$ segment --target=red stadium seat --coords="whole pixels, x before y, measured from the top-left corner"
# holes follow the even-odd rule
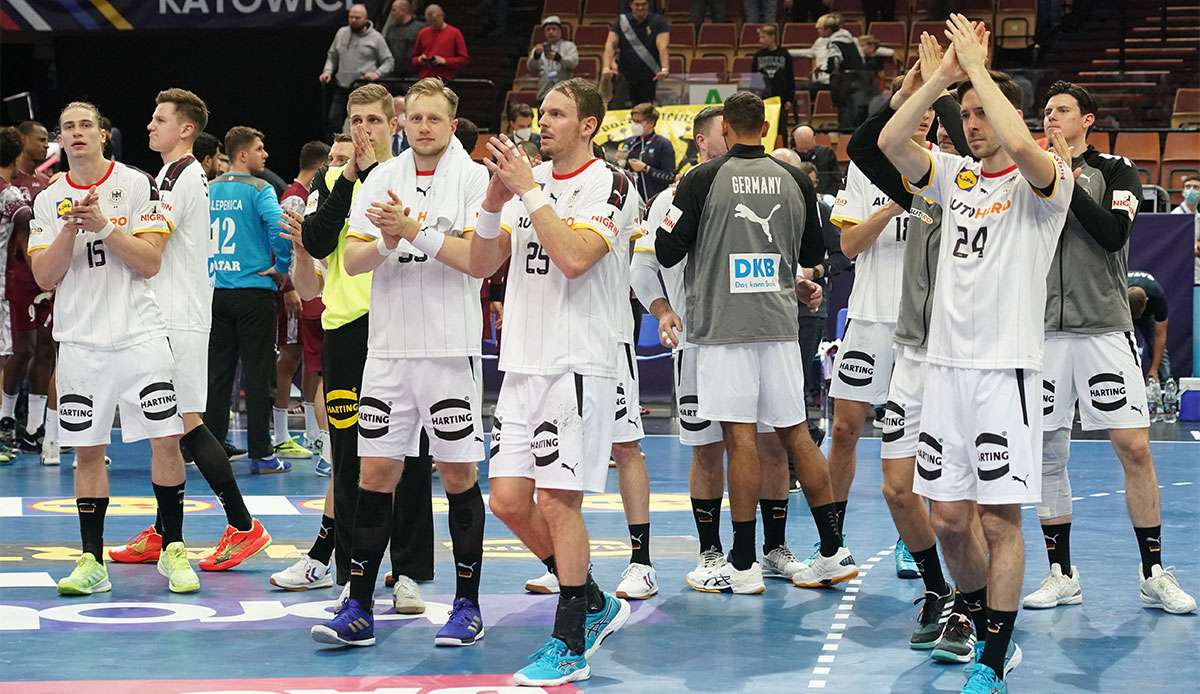
[[[545,0],[542,17],[544,18],[553,15],[558,16],[563,22],[576,22],[582,13],[581,8],[582,3],[581,0]]]
[[[1172,117],[1172,128],[1179,128],[1196,127],[1200,126],[1200,89],[1186,88],[1179,88],[1176,93]]]
[[[1087,143],[1103,153],[1112,153],[1110,132],[1101,132],[1091,131],[1087,137]]]
[[[1036,27],[1037,9],[1037,0],[998,0],[993,38],[997,47],[1008,49],[1026,49],[1033,44]]]
[[[714,74],[718,80],[724,80],[728,68],[728,64],[724,56],[699,56],[692,59],[689,69],[689,73],[693,75],[701,75]]]
[[[699,34],[696,39],[696,51],[707,54],[718,53],[732,60],[735,51],[737,39],[737,28],[735,24],[729,23],[705,23],[700,28]]]
[[[789,23],[784,25],[784,32],[782,46],[789,48],[806,48],[811,47],[818,36],[815,26],[810,23]]]
[[[746,23],[742,25],[738,45],[739,50],[746,52],[752,52],[757,50],[760,46],[758,36],[758,30],[763,27],[776,25]]]
[[[669,43],[672,50],[692,51],[695,46],[696,40],[694,25],[689,24],[672,24],[670,27],[670,36]]]
[[[739,56],[734,58],[732,72],[735,76],[737,75],[748,74],[752,72],[752,66],[753,58],[750,56]]]
[[[590,54],[601,54],[605,45],[609,32],[608,27],[596,25],[582,25],[575,30],[575,36],[574,41],[581,53]]]
[[[1200,174],[1200,132],[1172,132],[1167,134],[1162,160],[1161,185],[1171,191],[1181,190],[1183,181],[1186,176]]]
[[[581,57],[577,66],[574,72],[574,76],[594,81],[598,79],[600,68],[599,64],[600,60],[594,57]]]
[[[838,113],[832,99],[831,92],[825,90],[817,92],[810,124],[814,128],[836,128],[838,124]]]
[[[1158,184],[1160,165],[1160,140],[1158,132],[1124,132],[1118,133],[1113,153],[1129,158],[1137,167],[1144,183],[1149,184]]]
[[[584,21],[590,24],[589,20],[596,21],[604,21],[610,24],[617,19],[620,9],[620,0],[586,0],[583,12]]]

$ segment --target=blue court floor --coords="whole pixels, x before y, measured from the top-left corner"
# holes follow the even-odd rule
[[[270,550],[230,573],[201,573],[202,591],[191,596],[172,596],[152,565],[110,567],[113,592],[86,598],[58,598],[52,581],[68,572],[79,551],[69,457],[61,468],[41,468],[32,455],[0,469],[0,692],[305,692],[480,692],[512,693],[508,679],[551,629],[556,598],[523,594],[523,581],[543,569],[499,522],[489,516],[481,600],[488,635],[478,646],[464,649],[435,649],[432,638],[452,600],[454,583],[445,520],[446,504],[435,479],[438,576],[422,589],[429,608],[425,616],[380,618],[375,648],[329,650],[312,643],[307,630],[331,608],[334,595],[275,591],[266,579],[307,550],[317,526],[326,480],[313,475],[311,462],[299,460],[291,474],[251,478],[245,462],[234,463],[243,491],[275,539]],[[688,590],[682,576],[694,565],[697,548],[687,494],[688,451],[672,437],[652,436],[644,442],[652,485],[652,552],[662,588],[658,597],[633,605],[633,618],[593,659],[593,676],[579,690],[618,692],[957,692],[965,678],[959,667],[938,666],[906,647],[921,582],[896,579],[890,549],[896,536],[879,491],[879,440],[863,440],[846,528],[848,543],[864,572],[857,581],[838,590],[811,591],[772,581],[763,596],[707,595]],[[1085,604],[1019,615],[1017,637],[1026,659],[1008,679],[1013,692],[1194,692],[1200,677],[1200,619],[1143,609],[1138,602],[1137,549],[1124,507],[1121,469],[1106,441],[1076,441],[1072,448],[1073,487],[1077,495],[1072,555],[1084,582]],[[1185,438],[1153,444],[1162,488],[1164,556],[1189,592],[1200,593],[1200,443]],[[113,546],[152,522],[154,510],[148,475],[148,446],[113,446],[112,495],[105,540]],[[608,493],[584,501],[597,580],[613,589],[628,559],[628,540],[613,470]],[[194,557],[200,557],[224,528],[223,516],[195,467],[189,467],[185,532]],[[1023,593],[1035,589],[1047,568],[1034,510],[1024,512],[1027,564]],[[789,541],[803,555],[816,535],[802,496],[792,496]],[[390,610],[390,598],[380,585],[378,611]],[[722,519],[727,547],[731,536],[727,511]]]

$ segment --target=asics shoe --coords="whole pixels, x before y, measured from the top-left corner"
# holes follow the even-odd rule
[[[272,574],[269,580],[270,584],[288,591],[303,591],[331,587],[333,583],[333,579],[329,565],[320,562],[306,555],[282,571]]]
[[[309,449],[302,446],[298,440],[294,437],[286,440],[274,446],[274,451],[277,457],[287,459],[307,459],[312,457],[313,453]]]
[[[332,463],[324,458],[319,458],[315,465],[314,471],[317,476],[324,477],[330,477],[332,470]]]
[[[971,619],[966,615],[958,613],[952,613],[947,620],[940,637],[934,645],[931,656],[934,661],[944,663],[969,663],[973,661],[977,639]]]
[[[162,548],[162,537],[152,525],[127,540],[126,544],[108,549],[109,560],[119,563],[151,563],[158,562]]]
[[[918,616],[917,624],[910,637],[910,648],[914,650],[926,650],[933,649],[940,638],[952,611],[954,601],[952,590],[947,596],[939,596],[936,592],[926,591],[922,597],[917,599],[914,603],[923,603]]]
[[[590,668],[584,655],[571,653],[565,643],[558,639],[551,637],[542,647],[529,656],[531,663],[514,674],[513,679],[517,685],[546,687],[559,686],[570,682],[586,680],[590,677]]]
[[[553,573],[548,571],[541,576],[526,581],[524,587],[527,592],[539,594],[558,594],[560,591],[560,585],[557,576]]]
[[[916,579],[921,577],[920,571],[912,555],[902,540],[898,540],[894,550],[894,557],[896,573],[897,577],[903,579]]]
[[[1014,640],[1010,639],[1006,652],[1003,668],[1005,677],[1021,663],[1023,658],[1023,652]],[[985,646],[985,641],[979,640],[974,646],[973,662],[978,664],[981,659]],[[972,672],[972,668],[967,667],[968,672]]]
[[[169,590],[174,593],[192,593],[198,591],[200,587],[200,581],[188,559],[185,546],[182,542],[174,542],[167,545],[160,554],[157,564],[157,569],[160,574],[168,579]]]
[[[273,457],[265,459],[251,459],[251,474],[270,474],[285,473],[291,471],[291,464],[285,460],[273,456]]]
[[[615,592],[616,597],[624,599],[639,600],[647,599],[655,595],[659,591],[656,571],[653,566],[637,563],[630,563],[622,573],[622,578]]]
[[[423,614],[427,607],[421,596],[420,591],[415,581],[406,576],[401,575],[396,577],[393,589],[393,606],[397,614]]]
[[[631,614],[631,610],[628,603],[608,593],[604,593],[605,605],[599,612],[586,614],[584,629],[585,633],[585,657],[591,658],[607,638],[620,629],[626,622]]]
[[[745,570],[737,570],[732,563],[727,561],[714,576],[710,578],[704,587],[709,592],[727,592],[735,594],[760,594],[766,591],[761,566],[757,561]]]
[[[796,573],[802,569],[804,565],[798,560],[786,544],[773,549],[765,554],[762,564],[763,575],[767,577],[775,577],[791,580]]]
[[[435,636],[435,646],[466,646],[473,645],[485,635],[484,627],[480,610],[477,604],[469,598],[456,598],[447,621]]]
[[[840,547],[835,554],[829,557],[822,556],[818,551],[816,557],[810,565],[804,567],[793,576],[793,584],[798,587],[807,588],[826,588],[855,578],[859,572],[852,555],[846,547]]]
[[[90,595],[95,593],[111,591],[112,587],[109,579],[107,570],[103,563],[98,561],[91,553],[84,553],[80,557],[70,575],[59,580],[57,584],[58,595]]]
[[[713,582],[723,569],[727,561],[723,553],[714,549],[710,549],[701,553],[698,563],[695,569],[686,575],[687,584],[694,590],[702,592],[721,592],[721,587]]]
[[[1197,606],[1195,599],[1182,590],[1173,572],[1173,566],[1165,569],[1158,564],[1151,567],[1152,574],[1149,579],[1142,578],[1141,583],[1140,599],[1144,607],[1150,607],[1159,608],[1171,614],[1183,614],[1194,612]],[[1141,564],[1139,564],[1139,577],[1143,576]]]
[[[985,665],[975,663],[962,690],[962,694],[1007,694],[1007,687],[1005,681],[997,677],[993,669]]]
[[[200,560],[199,565],[203,571],[221,571],[233,568],[264,550],[271,544],[272,538],[258,519],[253,519],[251,530],[239,531],[231,526],[227,526],[223,535],[211,554]]]
[[[1066,577],[1062,572],[1059,564],[1055,563],[1051,565],[1049,575],[1043,579],[1039,588],[1023,598],[1022,604],[1027,609],[1047,609],[1062,605],[1073,605],[1082,603],[1083,599],[1078,569],[1072,565],[1072,575]]]
[[[311,628],[310,634],[314,641],[324,644],[358,646],[375,646],[374,627],[374,619],[370,609],[362,607],[357,600],[349,598],[339,604],[334,618]]]

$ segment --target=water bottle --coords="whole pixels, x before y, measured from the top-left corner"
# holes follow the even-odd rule
[[[1161,392],[1158,380],[1151,379],[1147,381],[1146,392],[1150,422],[1153,423],[1161,421]]]
[[[1179,401],[1179,394],[1178,387],[1174,379],[1167,379],[1163,389],[1163,421],[1167,423],[1174,423],[1178,422]]]

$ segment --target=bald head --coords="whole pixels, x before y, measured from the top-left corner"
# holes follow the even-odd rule
[[[798,166],[802,163],[797,153],[791,149],[785,148],[778,148],[773,151],[771,155],[775,159],[793,166]]]
[[[425,11],[425,21],[431,26],[436,29],[441,29],[445,24],[445,14],[441,6],[434,4],[430,4]]]
[[[799,152],[806,152],[812,149],[816,145],[815,138],[815,134],[812,128],[808,126],[800,126],[793,132],[793,141],[794,149]]]
[[[353,4],[348,11],[348,24],[353,31],[360,31],[365,28],[369,21],[368,10],[364,4]]]
[[[412,15],[412,8],[409,0],[395,0],[391,7],[391,16],[397,19],[406,19]]]

